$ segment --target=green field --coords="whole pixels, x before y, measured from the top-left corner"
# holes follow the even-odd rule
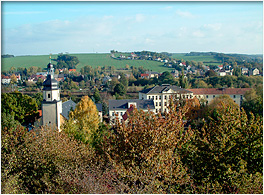
[[[117,68],[115,69],[125,68],[126,64],[137,67],[142,66],[146,69],[153,70],[151,71],[163,72],[167,70],[171,70],[171,68],[163,67],[163,63],[154,61],[142,60],[116,60],[111,58],[109,54],[70,54],[74,56],[75,56],[79,59],[80,63],[77,66],[77,70],[79,70],[83,67],[87,65],[89,65],[93,67],[104,66],[114,66]],[[12,58],[2,58],[1,63],[1,69],[2,71],[7,70],[9,70],[12,66],[16,68],[19,67],[23,67],[27,68],[33,66],[35,66],[45,68],[46,66],[49,62],[49,55],[43,55],[39,56],[19,56]],[[52,55],[52,59],[56,59],[58,55]],[[53,61],[52,63],[56,64],[57,63]]]
[[[186,61],[193,61],[191,60],[198,62],[202,62],[206,65],[221,65],[222,63],[221,61],[217,61],[213,56],[204,55],[203,57],[203,55],[197,56],[186,56],[185,53],[175,53],[177,54],[173,53],[171,57],[179,60],[182,59]]]
[[[116,60],[111,58],[109,53],[103,53],[105,54],[99,53],[101,54],[70,54],[77,57],[80,62],[77,66],[78,72],[83,66],[89,65],[93,67],[104,66],[115,66],[116,69],[125,68],[126,64],[137,67],[142,66],[146,69],[159,72],[169,71],[173,69],[165,67],[164,68],[163,63],[155,61],[143,60]],[[12,66],[16,68],[21,67],[28,68],[34,66],[45,68],[49,61],[49,55],[40,55],[36,56],[19,56],[12,58],[1,58],[1,71],[9,70]],[[193,60],[198,62],[199,61],[203,62],[206,65],[220,65],[221,63],[213,58],[213,56],[184,56],[186,54],[178,53],[172,55],[173,58],[186,60],[190,61]],[[56,59],[58,55],[52,55],[52,59]],[[52,61],[53,64],[56,64],[56,61]],[[216,63],[208,63],[211,61]]]

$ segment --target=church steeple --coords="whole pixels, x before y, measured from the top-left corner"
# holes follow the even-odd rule
[[[62,113],[62,103],[60,99],[60,92],[57,79],[55,81],[54,74],[54,69],[52,64],[51,63],[51,59],[50,62],[47,66],[48,73],[47,78],[44,82],[43,85],[43,93],[42,112],[42,117],[43,125],[54,124],[55,124],[58,129],[60,130],[60,113]]]

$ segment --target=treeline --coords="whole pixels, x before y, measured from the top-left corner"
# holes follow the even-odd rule
[[[65,54],[59,54],[56,60],[57,61],[57,65],[55,67],[58,69],[66,68],[69,69],[76,69],[76,67],[79,62],[78,58],[76,56],[72,56]]]
[[[46,127],[28,132],[9,114],[2,114],[2,134],[1,157],[2,162],[1,169],[2,193],[74,193],[78,194],[103,193],[186,193],[191,194],[204,193],[244,193],[248,194],[255,193],[263,194],[263,117],[248,113],[241,109],[227,95],[216,98],[209,106],[201,106],[197,99],[186,101],[170,101],[170,111],[164,115],[140,111],[135,109],[130,113],[127,121],[123,123],[116,121],[113,127],[98,122],[96,117],[95,106],[87,96],[83,98],[74,111],[70,113],[70,118],[63,127],[62,132],[58,133],[54,128]]]
[[[4,54],[0,56],[2,57],[0,58],[12,58],[16,56],[8,54]]]

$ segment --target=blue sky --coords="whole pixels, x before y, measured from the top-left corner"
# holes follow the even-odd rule
[[[263,6],[262,2],[7,2],[3,1],[1,7],[2,21],[1,25],[2,33],[2,54],[25,55],[34,55],[65,52],[74,53],[108,53],[112,49],[125,52],[128,51],[140,51],[144,50],[160,52],[164,51],[167,52],[182,53],[194,51],[211,51],[229,53],[259,54],[263,53]]]

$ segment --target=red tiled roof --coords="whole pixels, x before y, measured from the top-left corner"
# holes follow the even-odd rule
[[[149,76],[149,74],[141,74],[141,78],[143,76]]]
[[[76,69],[69,69],[69,72],[74,71],[75,73]]]
[[[42,114],[42,110],[38,110],[39,115],[41,118]]]
[[[251,88],[199,88],[195,89],[188,89],[188,90],[193,92],[194,95],[209,94],[207,95],[214,94],[230,94],[228,95],[238,94],[236,95],[240,94],[242,95],[246,93],[244,92],[251,90]]]

